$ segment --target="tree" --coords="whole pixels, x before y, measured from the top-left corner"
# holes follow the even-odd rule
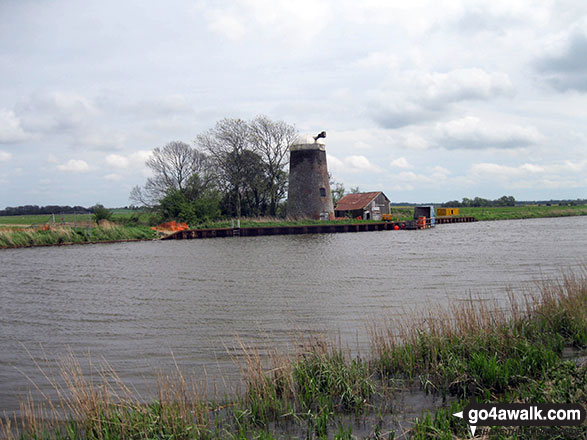
[[[284,198],[287,186],[287,173],[285,169],[289,158],[289,148],[293,143],[297,134],[295,128],[282,121],[273,121],[265,116],[259,116],[250,122],[239,119],[224,119],[218,122],[215,127],[198,136],[196,142],[210,157],[220,186],[225,194],[224,206],[227,211],[239,217],[243,215],[276,215],[280,201]]]
[[[93,212],[93,215],[94,221],[98,222],[101,220],[110,220],[112,216],[112,212],[104,207],[102,204],[97,203],[97,204],[90,208]]]
[[[185,190],[189,180],[194,174],[198,174],[204,185],[209,182],[208,167],[208,160],[205,154],[183,142],[173,141],[161,148],[157,147],[153,150],[152,155],[145,163],[153,171],[153,177],[148,178],[143,188],[137,186],[132,189],[130,196],[132,201],[146,206],[153,207],[172,189],[181,191]]]
[[[331,188],[331,192],[333,200],[333,203],[335,207],[338,202],[345,194],[345,189],[343,184],[339,182],[334,181],[332,174],[329,173],[329,183]]]
[[[225,193],[230,193],[229,198],[234,199],[235,215],[241,217],[241,202],[246,182],[245,176],[246,172],[245,154],[253,148],[249,126],[246,122],[240,119],[223,119],[217,123],[215,127],[198,136],[196,142],[201,148],[209,154],[214,166],[215,174]]]
[[[257,152],[264,162],[265,170],[265,174],[267,179],[268,203],[268,214],[273,216],[277,214],[277,209],[279,201],[285,196],[287,185],[287,173],[285,170],[289,160],[289,149],[294,142],[297,135],[295,127],[282,121],[272,121],[267,117],[262,115],[256,117],[249,125],[251,136],[251,141],[254,146],[253,150]]]

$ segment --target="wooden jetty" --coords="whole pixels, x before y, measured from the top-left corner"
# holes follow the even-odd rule
[[[337,233],[394,230],[414,230],[419,228],[415,220],[413,221],[382,222],[347,224],[323,224],[299,226],[275,226],[257,227],[196,229],[177,231],[161,239],[165,240],[197,239],[204,238],[237,237],[278,235],[303,234]],[[461,217],[459,222],[469,221],[477,221],[472,217]],[[444,221],[445,219],[441,223],[455,223],[458,221]]]

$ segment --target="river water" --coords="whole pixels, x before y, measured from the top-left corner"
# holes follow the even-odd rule
[[[508,287],[523,286],[538,280],[560,278],[561,271],[584,266],[587,259],[587,217],[566,218],[521,220],[440,225],[430,230],[233,238],[16,249],[0,251],[0,412],[15,410],[32,380],[44,391],[48,386],[35,364],[46,365],[64,357],[70,350],[79,358],[105,359],[127,384],[134,386],[142,396],[151,396],[156,373],[174,370],[176,362],[183,372],[198,377],[206,376],[231,383],[241,376],[234,360],[239,339],[265,353],[271,346],[288,351],[293,333],[315,331],[338,335],[346,343],[368,349],[367,325],[385,316],[397,316],[412,308],[427,307],[470,296],[503,300]]]

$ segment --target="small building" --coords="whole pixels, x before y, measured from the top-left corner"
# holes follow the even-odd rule
[[[348,217],[355,218],[359,217],[366,219],[381,220],[383,214],[390,214],[390,201],[383,192],[368,192],[364,193],[352,193],[346,195],[340,199],[335,208],[335,217]]]
[[[427,219],[426,222],[429,226],[435,226],[436,221],[435,220],[435,207],[432,205],[425,205],[423,206],[416,206],[414,209],[414,219],[417,220],[421,217],[425,217]]]
[[[438,216],[458,216],[459,214],[459,208],[438,208],[437,207],[436,212]]]

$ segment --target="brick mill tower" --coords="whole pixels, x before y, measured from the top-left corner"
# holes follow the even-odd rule
[[[317,136],[299,136],[290,148],[290,168],[287,207],[287,213],[289,217],[300,218],[329,219],[334,217],[334,210],[329,181],[325,148],[325,143],[321,140],[326,137],[326,133],[322,132]]]

